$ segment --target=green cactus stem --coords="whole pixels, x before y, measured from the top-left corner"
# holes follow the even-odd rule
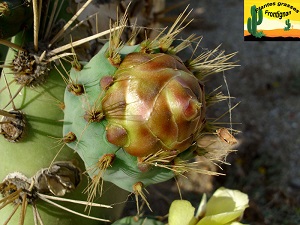
[[[255,5],[253,5],[250,10],[252,19],[249,16],[247,23],[247,28],[249,33],[256,37],[260,36],[259,34],[258,36],[257,25],[261,24],[263,20],[263,14],[262,9],[259,9],[257,12],[257,9]]]
[[[142,218],[138,218],[134,216],[130,217],[126,217],[119,220],[113,223],[112,225],[163,225],[166,224],[154,218],[148,218],[150,217]]]
[[[20,46],[16,49],[10,49],[6,57],[1,76],[0,89],[0,113],[1,117],[0,126],[1,165],[0,176],[0,224],[36,224],[36,208],[41,219],[37,224],[59,224],[63,225],[88,224],[99,224],[99,221],[89,219],[85,217],[94,217],[98,219],[113,220],[119,217],[124,205],[119,203],[112,209],[93,209],[84,211],[94,204],[86,202],[84,206],[81,201],[87,200],[87,196],[84,191],[88,185],[87,176],[82,176],[82,181],[75,188],[62,189],[68,193],[62,198],[76,200],[72,202],[62,202],[52,201],[67,208],[85,215],[75,215],[65,210],[60,209],[57,205],[45,201],[50,199],[41,195],[43,185],[47,180],[49,188],[51,186],[49,195],[54,198],[61,195],[60,187],[71,185],[67,180],[74,178],[67,176],[63,178],[59,177],[47,176],[39,182],[32,182],[36,176],[37,172],[44,168],[50,168],[54,159],[61,161],[75,161],[82,174],[86,169],[81,159],[72,149],[68,148],[65,144],[77,140],[70,132],[62,137],[63,121],[63,111],[64,105],[63,101],[64,91],[66,87],[63,80],[47,55],[47,43],[41,43],[46,39],[41,34],[38,44],[39,52],[32,50],[33,35],[30,29],[12,38],[11,45]],[[98,203],[109,204],[124,202],[128,193],[111,184],[105,186],[110,190],[103,190],[104,194],[101,199],[97,199]],[[12,181],[9,177],[14,175],[16,171],[23,181],[17,188],[11,188],[19,178],[14,176]],[[62,16],[58,16],[59,20],[63,17],[70,17],[66,10],[68,2],[60,1],[66,5],[62,7]],[[36,197],[32,201],[23,194],[28,192]],[[20,201],[16,202],[11,199],[20,196]],[[57,184],[53,183],[57,178],[63,182]],[[17,192],[12,197],[9,192]],[[1,21],[0,25],[7,25]],[[41,13],[42,17],[49,18]],[[11,32],[9,36],[17,33]],[[54,1],[49,1],[51,6]],[[8,11],[3,12],[3,17]],[[53,45],[57,47],[57,41]],[[28,6],[31,11],[32,6]]]
[[[32,177],[42,168],[48,168],[54,158],[61,161],[68,161],[72,160],[79,163],[79,167],[82,172],[86,170],[81,159],[73,150],[68,148],[66,144],[75,140],[74,136],[68,134],[62,137],[62,125],[63,111],[59,104],[63,102],[63,95],[65,87],[61,78],[56,70],[51,70],[47,82],[41,86],[35,88],[34,90],[29,87],[24,87],[20,93],[7,108],[3,109],[6,103],[10,101],[10,96],[9,91],[13,93],[18,91],[19,85],[12,83],[7,90],[4,80],[0,83],[0,89],[6,88],[0,95],[1,106],[2,111],[9,112],[15,108],[22,111],[23,115],[18,126],[11,126],[16,130],[15,135],[21,134],[17,136],[6,136],[5,133],[0,137],[1,153],[1,160],[0,183],[9,174],[18,170],[27,177]],[[97,224],[100,222],[74,215],[37,199],[36,206],[45,225],[52,224],[62,224],[66,225],[77,224]],[[111,204],[117,202],[122,202],[128,193],[109,184],[109,190],[103,190],[108,195],[104,194],[98,203]],[[119,216],[123,207],[119,205],[111,209],[92,210],[90,215],[98,218],[113,219]],[[65,196],[68,198],[81,201],[87,199],[87,195],[83,193],[85,188],[88,186],[88,181],[86,176],[82,176],[83,179],[75,190]],[[0,224],[4,223],[12,212],[15,206],[8,205],[0,210]],[[33,224],[33,206],[29,203],[24,221],[24,224]],[[63,205],[78,212],[88,214],[84,211],[86,206],[79,206],[73,203]],[[1,126],[1,130],[13,132],[13,129],[4,129],[9,125],[17,123],[7,123],[9,118],[13,119],[13,117],[3,117]],[[20,208],[11,219],[9,223],[14,224],[19,223]],[[5,68],[2,75],[6,77],[8,83],[11,83],[13,77],[7,74],[11,72]],[[7,59],[9,62],[14,55],[14,51],[10,50]],[[60,150],[59,156],[55,157],[59,150]],[[114,195],[115,191],[119,195]]]
[[[291,27],[290,19],[288,19],[285,21],[286,27],[284,27],[284,31],[289,31]]]

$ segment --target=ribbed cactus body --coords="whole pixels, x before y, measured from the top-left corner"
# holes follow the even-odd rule
[[[20,94],[13,101],[16,108],[24,113],[25,120],[24,135],[17,143],[9,142],[1,136],[0,140],[1,156],[1,160],[0,183],[7,174],[18,171],[23,173],[25,176],[30,177],[34,176],[36,172],[43,168],[48,168],[57,153],[56,142],[61,136],[62,130],[62,122],[58,121],[63,118],[63,112],[56,104],[58,100],[62,100],[63,92],[65,87],[62,83],[62,81],[58,74],[53,70],[49,78],[47,83],[42,86],[36,87],[34,90],[28,87],[24,87]],[[37,207],[42,218],[45,224],[82,224],[84,220],[80,217],[76,216],[76,222],[71,218],[75,216],[42,201],[38,201]],[[56,160],[76,160],[80,163],[80,158],[70,149],[65,146]],[[71,198],[84,200],[86,196],[81,193],[88,181],[85,179],[75,191],[67,197]],[[0,224],[7,220],[15,205],[10,204],[0,210]],[[1,110],[11,99],[7,88],[0,95],[0,104]],[[31,204],[29,205],[26,213],[25,224],[33,224],[33,216]],[[9,224],[19,224],[20,207],[17,212],[11,219]],[[20,87],[15,83],[10,85],[10,91],[15,94]],[[11,59],[15,53],[12,49],[6,59],[11,61]],[[83,212],[83,207],[79,207],[73,204],[73,209]],[[1,79],[0,89],[5,88],[5,82]],[[6,76],[9,82],[14,79],[12,76]],[[12,110],[12,103],[5,110]],[[84,170],[84,166],[81,161],[80,169]],[[6,68],[4,74],[11,73]],[[96,224],[96,221],[91,221],[91,224]],[[59,213],[60,217],[56,217]]]

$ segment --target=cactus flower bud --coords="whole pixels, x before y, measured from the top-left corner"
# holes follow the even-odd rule
[[[131,155],[139,157],[144,157],[150,154],[153,154],[161,150],[180,153],[189,148],[196,139],[205,122],[205,114],[206,108],[205,104],[204,85],[188,70],[180,59],[175,56],[160,53],[156,54],[136,53],[131,53],[125,57],[120,66],[114,75],[114,82],[107,91],[102,101],[102,109],[106,118],[109,123],[107,127],[107,140],[113,144],[120,146]]]

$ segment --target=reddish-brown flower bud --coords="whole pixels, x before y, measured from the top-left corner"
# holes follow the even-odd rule
[[[191,145],[198,135],[202,128],[205,120],[205,108],[204,86],[184,65],[177,57],[161,53],[157,54],[135,53],[131,53],[125,57],[114,77],[114,83],[107,91],[102,101],[102,109],[109,124],[107,128],[108,140],[112,143],[122,147],[126,151],[133,156],[143,157],[161,150],[170,151],[174,150],[181,152],[187,149]],[[122,141],[118,141],[117,138],[110,138],[120,136],[120,130],[122,130]]]

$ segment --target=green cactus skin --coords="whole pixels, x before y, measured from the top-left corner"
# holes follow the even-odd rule
[[[286,27],[284,27],[284,31],[289,31],[291,26],[290,19],[288,19],[285,21]]]
[[[258,32],[257,31],[257,25],[260,25],[262,23],[263,19],[263,14],[262,9],[259,9],[257,13],[256,10],[256,6],[254,5],[252,6],[251,7],[251,14],[252,18],[249,17],[247,23],[247,28],[249,33],[256,37]],[[258,14],[258,18],[257,20],[257,16]]]
[[[149,218],[138,218],[138,221],[136,217],[125,217],[113,223],[112,225],[164,225],[164,223],[155,219]]]
[[[146,172],[141,172],[137,165],[137,157],[131,156],[118,147],[110,143],[106,139],[106,129],[107,121],[96,122],[88,124],[83,117],[86,110],[93,107],[99,108],[101,100],[99,96],[104,93],[99,84],[99,82],[102,77],[114,74],[117,68],[111,65],[105,54],[108,47],[107,43],[96,56],[92,58],[90,62],[84,65],[82,71],[71,70],[70,75],[71,80],[75,81],[79,84],[82,84],[86,93],[79,96],[73,94],[66,89],[65,93],[64,126],[64,135],[70,132],[75,133],[79,141],[66,144],[76,151],[82,158],[89,173],[90,177],[94,177],[99,171],[88,168],[94,168],[101,157],[106,154],[115,154],[115,158],[112,165],[107,168],[102,179],[113,183],[125,190],[132,192],[133,190],[132,186],[137,182],[141,182],[146,186],[164,181],[173,177],[174,173],[166,169],[158,168],[154,168]],[[121,57],[129,53],[134,52],[139,50],[139,46],[126,46],[120,51]]]
[[[29,87],[24,87],[20,95],[13,100],[16,108],[24,113],[26,118],[25,136],[17,143],[11,143],[0,136],[1,156],[0,182],[7,174],[17,171],[21,172],[28,177],[32,177],[39,169],[49,167],[49,166],[61,146],[57,147],[57,141],[61,140],[63,125],[61,121],[63,118],[63,111],[59,108],[57,104],[63,101],[63,97],[65,89],[65,85],[57,71],[52,69],[46,83],[33,89]],[[54,224],[68,225],[83,224],[99,224],[99,221],[95,221],[78,216],[64,211],[42,201],[38,199],[37,206],[45,225]],[[99,201],[104,204],[110,204],[118,202],[123,202],[128,193],[108,183],[107,187],[109,188]],[[112,209],[92,209],[91,216],[95,216],[99,218],[114,219],[118,218],[123,208],[121,203]],[[85,171],[84,164],[78,155],[71,149],[65,145],[58,156],[57,160],[74,160],[78,162],[82,171]],[[87,195],[82,192],[88,184],[86,176],[82,176],[85,178],[75,191],[66,195],[67,198],[81,200],[87,200]],[[11,204],[0,210],[0,224],[3,224],[14,208]],[[2,109],[10,99],[10,96],[7,89],[0,94],[0,108]],[[26,213],[25,224],[33,224],[33,215],[31,206],[29,205]],[[84,213],[84,206],[62,203],[62,205],[79,212]],[[19,209],[11,220],[10,224],[18,224],[20,212]],[[20,86],[13,83],[10,86],[11,93],[16,93]],[[13,78],[8,69],[4,69],[8,82],[12,82]],[[14,50],[10,50],[6,60],[11,61],[15,54]],[[3,79],[0,85],[1,90],[6,85]],[[13,109],[11,103],[5,110]]]
[[[25,0],[12,0],[8,1],[0,1],[0,38],[2,39],[6,39],[15,35],[21,31],[29,28],[31,25],[33,21],[33,12],[31,4],[31,1]]]

